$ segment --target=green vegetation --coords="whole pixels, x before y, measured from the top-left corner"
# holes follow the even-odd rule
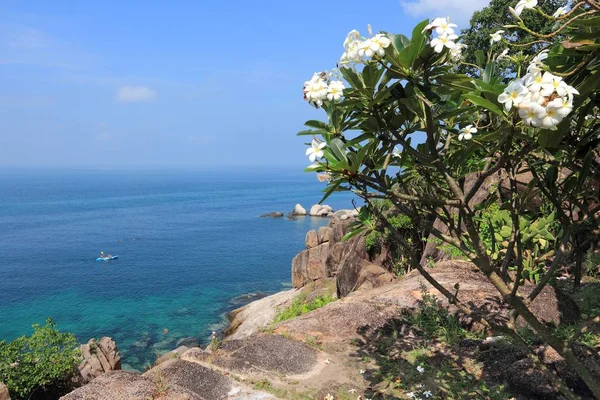
[[[322,307],[338,299],[331,295],[327,295],[319,296],[308,302],[306,302],[306,294],[301,294],[293,300],[292,304],[278,312],[274,319],[274,323],[292,319],[317,309]]]
[[[469,332],[460,325],[458,318],[443,307],[435,296],[423,291],[422,300],[416,310],[406,313],[401,320],[392,321],[367,343],[356,343],[372,354],[374,363],[378,366],[372,373],[373,386],[377,388],[384,399],[408,398],[408,394],[413,393],[422,399],[427,397],[422,394],[429,391],[433,398],[456,399],[478,398],[494,400],[504,400],[512,397],[503,385],[489,385],[482,377],[483,366],[477,359],[476,354],[458,348],[460,340],[482,338],[478,333]],[[408,341],[400,332],[411,329],[413,335]]]
[[[410,320],[413,326],[419,328],[424,336],[429,339],[435,338],[449,345],[453,345],[466,338],[482,338],[482,335],[470,332],[462,327],[457,316],[450,313],[446,308],[442,307],[436,296],[431,294],[422,289],[422,298],[420,302],[420,307],[414,313],[410,314]]]
[[[597,245],[600,220],[597,183],[600,179],[600,6],[597,1],[577,0],[568,3],[558,0],[544,2],[496,0],[476,15],[462,38],[454,35],[456,26],[443,17],[419,22],[409,36],[384,31],[363,36],[355,29],[346,36],[339,70],[314,74],[304,87],[304,97],[310,105],[323,110],[323,120],[309,120],[301,134],[311,138],[307,171],[328,175],[324,198],[337,191],[349,191],[365,201],[358,218],[363,225],[346,236],[367,232],[366,246],[373,252],[384,244],[402,259],[404,269],[415,268],[458,309],[478,319],[480,324],[501,332],[492,311],[475,310],[472,304],[463,303],[452,288],[444,287],[421,266],[423,240],[415,240],[415,232],[423,233],[420,239],[435,237],[470,261],[497,291],[515,315],[519,315],[545,343],[557,351],[599,399],[600,383],[590,368],[569,349],[576,344],[567,334],[545,325],[529,307],[547,284],[556,284],[559,273],[567,268],[574,286],[580,286],[583,275],[597,273],[597,255],[588,252]],[[452,341],[461,334],[449,321],[445,321],[446,341]],[[559,377],[552,378],[567,399],[575,399]],[[535,283],[535,290],[522,290],[525,283]]]
[[[68,381],[76,371],[76,367],[80,359],[77,340],[74,335],[67,333],[62,333],[56,330],[56,324],[49,318],[44,326],[33,325],[33,333],[30,337],[22,336],[9,343],[0,340],[0,381],[6,384],[13,399],[27,399],[38,390],[46,391],[61,392],[61,388],[68,386]]]

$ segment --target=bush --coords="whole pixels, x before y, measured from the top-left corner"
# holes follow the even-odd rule
[[[70,333],[62,333],[56,330],[56,325],[50,317],[44,326],[33,324],[33,333],[30,337],[22,336],[9,343],[0,340],[0,381],[5,383],[13,399],[28,399],[36,392],[40,390],[60,391],[60,387],[64,385],[74,374],[80,358],[77,341],[74,335]]]
[[[279,311],[274,320],[275,323],[295,318],[302,315],[322,307],[336,300],[336,298],[330,295],[326,295],[317,297],[313,300],[307,303],[305,300],[305,296],[300,296],[295,299],[294,300],[291,305]]]

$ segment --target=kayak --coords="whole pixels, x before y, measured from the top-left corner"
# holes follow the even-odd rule
[[[111,260],[118,259],[118,255],[114,256],[108,257],[102,257],[96,258],[96,261],[107,261]]]

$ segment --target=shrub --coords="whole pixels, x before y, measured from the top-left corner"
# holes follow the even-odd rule
[[[30,337],[22,336],[9,343],[0,340],[0,381],[6,384],[12,397],[16,399],[26,399],[40,389],[45,390],[49,389],[55,391],[72,377],[76,370],[76,366],[80,359],[77,340],[73,334],[59,332],[56,328],[56,324],[49,318],[43,326],[37,324],[33,325],[33,333]]]

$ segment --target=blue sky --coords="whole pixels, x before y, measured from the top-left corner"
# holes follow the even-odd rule
[[[302,84],[313,72],[333,68],[343,50],[342,43],[348,31],[355,28],[366,34],[367,23],[375,29],[408,34],[417,22],[427,18],[448,15],[463,28],[473,11],[487,5],[487,0],[447,1],[432,0],[326,1],[118,1],[21,1],[3,0],[0,6],[0,166],[110,166],[305,165],[303,138],[294,136],[305,120],[322,118],[322,114],[302,101]]]

